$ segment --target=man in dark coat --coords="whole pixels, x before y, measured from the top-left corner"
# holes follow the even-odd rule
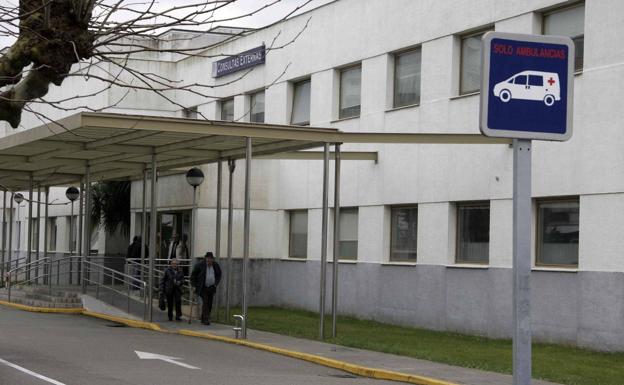
[[[134,236],[133,241],[129,246],[127,250],[126,258],[132,260],[132,264],[133,268],[131,272],[138,281],[141,277],[141,236]],[[149,255],[148,245],[145,245],[145,258],[147,259]],[[132,285],[132,290],[137,290],[140,288],[137,282]]]
[[[209,325],[213,299],[217,287],[221,280],[221,269],[218,263],[214,260],[214,256],[212,252],[207,252],[204,259],[199,262],[195,265],[191,274],[191,283],[195,289],[195,291],[202,299],[202,305],[201,320],[202,324]]]
[[[160,283],[160,294],[166,296],[168,312],[168,318],[171,322],[173,318],[173,308],[175,304],[176,321],[180,321],[182,312],[181,309],[181,305],[182,287],[184,283],[185,276],[181,268],[179,268],[177,259],[172,259],[169,266],[165,270]]]

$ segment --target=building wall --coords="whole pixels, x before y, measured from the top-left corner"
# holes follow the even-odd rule
[[[175,100],[185,106],[197,108],[208,119],[220,118],[218,98],[235,97],[235,119],[246,120],[247,94],[266,87],[266,122],[290,124],[294,81],[311,78],[311,126],[329,126],[351,132],[478,133],[479,94],[459,95],[460,35],[487,27],[506,32],[539,33],[542,29],[542,13],[556,7],[574,3],[555,0],[534,0],[518,2],[481,1],[341,0],[217,47],[208,53],[239,52],[274,40],[279,47],[304,30],[296,42],[268,53],[266,63],[231,85],[232,76],[215,79],[207,78],[212,61],[197,57],[180,60],[167,56],[162,62],[136,60],[136,68],[185,79],[198,79],[216,85],[209,97],[175,92]],[[342,151],[378,151],[378,161],[342,162],[342,206],[358,208],[358,262],[341,264],[340,312],[409,325],[502,337],[511,335],[511,242],[512,148],[502,145],[393,145],[345,144]],[[606,349],[624,349],[624,300],[622,220],[617,214],[624,204],[624,162],[622,155],[624,109],[620,108],[624,92],[618,85],[624,78],[624,47],[618,39],[624,32],[619,16],[624,10],[624,2],[614,0],[586,0],[585,5],[585,40],[584,69],[574,77],[574,136],[566,143],[536,142],[533,147],[533,198],[579,196],[580,213],[579,258],[578,268],[535,268],[532,276],[534,333],[538,339]],[[251,278],[256,304],[270,304],[317,309],[321,238],[322,164],[316,161],[255,160],[253,166],[251,255],[254,259]],[[456,202],[490,201],[489,264],[477,265],[455,264]],[[393,52],[417,46],[422,48],[421,97],[419,105],[398,109],[392,108]],[[418,205],[417,263],[390,263],[390,206],[404,204]],[[196,256],[215,248],[216,165],[204,165],[205,181],[198,191],[197,241],[192,251]],[[362,62],[361,113],[358,118],[338,120],[339,68]],[[192,205],[192,190],[181,175],[159,178],[158,205],[160,210],[189,209]],[[308,209],[308,258],[303,261],[288,260],[288,209]],[[134,92],[112,111],[182,116],[181,109],[153,96]],[[244,165],[239,161],[234,176],[234,258],[242,255],[242,217]],[[142,186],[139,180],[132,184],[132,212],[140,211]],[[121,90],[114,89],[91,102],[104,107],[122,95]],[[220,256],[226,252],[226,213],[224,209]],[[227,167],[223,164],[223,208],[227,207]],[[62,95],[63,89],[53,89],[53,95]],[[24,124],[36,124],[33,117]]]

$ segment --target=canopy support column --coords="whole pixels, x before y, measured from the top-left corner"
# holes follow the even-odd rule
[[[48,238],[48,227],[49,205],[49,187],[45,187],[44,190],[45,200],[44,207],[45,211],[44,218],[44,236],[43,255],[44,261],[48,256],[48,247],[49,243]],[[49,284],[51,279],[51,265],[49,261],[43,266],[46,266],[44,273],[44,284]]]
[[[87,164],[85,172],[85,214],[84,223],[85,221],[84,230],[84,239],[83,254],[81,260],[82,268],[81,266],[82,278],[82,289],[83,293],[86,293],[86,280],[90,278],[87,273],[86,264],[91,248],[91,208],[92,202],[91,189],[90,166]]]
[[[144,169],[143,173],[142,188],[142,197],[141,232],[141,247],[140,276],[140,280],[145,282],[145,273],[144,271],[146,254],[147,230],[147,214],[146,210],[147,192],[147,178],[148,170]]]
[[[148,294],[149,320],[151,323],[153,319],[154,273],[154,266],[156,255],[156,250],[157,246],[156,241],[156,237],[157,233],[156,229],[157,223],[157,163],[156,154],[152,154],[151,165],[151,190],[150,213],[150,253],[148,279]]]
[[[78,256],[84,256],[83,249],[83,244],[82,240],[83,240],[84,225],[83,221],[84,213],[84,199],[85,193],[84,195],[85,189],[84,191],[85,186],[84,182],[81,178],[80,186],[79,207],[79,213],[78,236]],[[77,282],[79,285],[81,281],[81,271],[82,267],[80,263],[78,263]],[[71,281],[71,274],[70,279]]]
[[[226,272],[225,295],[225,317],[226,321],[230,321],[230,299],[231,277],[232,240],[233,224],[233,176],[237,162],[233,159],[229,159],[228,162],[229,177],[228,184],[228,217],[227,240],[227,257]]]
[[[7,191],[8,190],[4,189],[3,194],[2,229],[2,248],[0,270],[0,282],[3,282],[4,278],[5,268],[5,262],[6,240],[6,199]]]
[[[340,243],[340,183],[341,161],[341,145],[338,143],[335,144],[335,150],[334,197],[333,250],[332,281],[332,338],[337,337],[337,320],[338,286],[338,275],[340,251],[339,247]]]
[[[325,301],[326,297],[326,275],[327,253],[327,239],[328,217],[328,196],[329,174],[329,144],[325,142],[324,147],[323,174],[322,214],[321,254],[320,283],[319,316],[319,337],[322,341],[324,337]]]
[[[41,187],[39,184],[37,187],[37,209],[36,224],[34,229],[36,229],[35,248],[36,261],[39,262],[40,258],[40,233],[41,225],[40,221],[41,217]],[[39,282],[39,263],[37,263],[35,269],[35,283],[38,284]]]
[[[217,163],[217,192],[216,215],[215,240],[215,259],[220,262],[221,250],[221,241],[222,203],[222,161],[220,158]],[[220,304],[219,297],[219,293],[215,297],[215,304],[214,308],[216,312],[216,319],[219,320],[219,308]]]
[[[28,219],[27,226],[28,224],[27,255],[26,264],[30,264],[32,260],[32,233],[33,229],[32,222],[33,215],[32,211],[33,207],[32,203],[33,199],[33,177],[32,172],[29,177],[29,182]],[[30,265],[26,271],[26,280],[29,281],[30,279]]]
[[[248,266],[249,254],[250,232],[250,192],[252,156],[252,139],[248,136],[246,139],[246,155],[245,162],[246,166],[245,171],[245,188],[244,211],[244,242],[243,255],[242,278],[243,282],[242,293],[242,311],[244,319],[242,327],[242,338],[246,339],[247,335],[248,297],[247,299],[248,291]]]

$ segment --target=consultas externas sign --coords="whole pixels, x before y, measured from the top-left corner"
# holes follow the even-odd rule
[[[265,63],[266,49],[264,45],[263,45],[244,52],[213,62],[212,75],[216,78],[223,76],[256,66]]]

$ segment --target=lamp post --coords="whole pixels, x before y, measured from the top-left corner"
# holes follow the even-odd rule
[[[192,218],[192,226],[190,240],[190,248],[189,246],[190,253],[189,258],[193,254],[194,246],[195,235],[196,221],[196,188],[202,183],[204,179],[204,175],[202,171],[198,167],[193,167],[187,171],[186,175],[186,179],[189,184],[193,187],[193,195]]]
[[[73,255],[74,249],[74,236],[73,232],[74,228],[74,202],[79,198],[80,194],[79,190],[75,186],[71,186],[67,188],[65,193],[66,197],[71,201],[71,207],[70,226],[69,235],[70,244],[69,246],[70,256]]]
[[[14,194],[14,200],[17,204],[17,221],[20,221],[20,206],[24,199],[24,195],[18,192]],[[17,238],[17,245],[18,255],[17,259],[19,260],[20,256],[19,253],[21,245],[21,225],[18,229]]]

